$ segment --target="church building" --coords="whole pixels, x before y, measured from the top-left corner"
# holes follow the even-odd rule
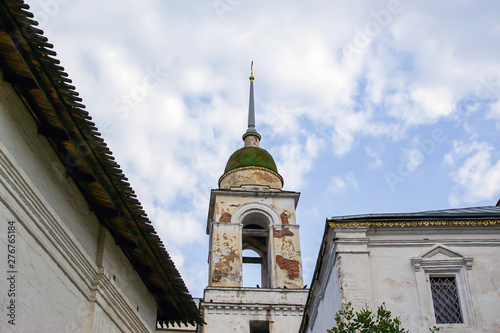
[[[302,333],[323,333],[335,326],[334,314],[349,302],[357,310],[366,307],[374,311],[383,303],[393,316],[400,317],[403,327],[413,333],[429,332],[429,328],[438,327],[441,333],[452,332],[500,332],[500,205],[492,206],[396,214],[374,214],[332,217],[327,222],[300,331]]]
[[[207,233],[209,237],[209,278],[200,307],[201,314],[206,324],[199,328],[199,332],[212,333],[234,332],[243,333],[284,333],[297,332],[301,321],[308,290],[304,290],[299,239],[299,226],[296,222],[295,210],[299,199],[299,192],[283,191],[283,180],[271,155],[265,150],[259,147],[261,137],[255,127],[255,119],[253,85],[254,77],[250,75],[250,93],[248,129],[243,135],[244,147],[232,154],[219,181],[219,188],[212,190],[207,225]],[[259,265],[261,273],[261,285],[249,287],[245,286],[243,279],[243,269],[244,265]],[[257,255],[250,256],[245,253],[252,252]]]

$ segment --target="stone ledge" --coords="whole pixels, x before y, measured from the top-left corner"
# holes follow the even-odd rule
[[[270,310],[271,315],[280,316],[303,316],[304,306],[302,305],[289,306],[275,305],[265,305],[261,304],[257,305],[249,305],[237,304],[239,305],[232,304],[210,303],[202,302],[199,307],[204,311],[209,314],[232,315],[268,315]]]

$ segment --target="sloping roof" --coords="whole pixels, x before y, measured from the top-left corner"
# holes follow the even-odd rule
[[[46,136],[66,168],[67,175],[73,179],[101,222],[106,225],[145,283],[157,300],[159,308],[158,319],[159,323],[194,323],[202,321],[196,307],[180,275],[133,191],[91,119],[72,83],[56,58],[56,54],[41,30],[36,28],[38,24],[28,10],[29,6],[18,0],[1,0],[0,5],[0,68],[4,75],[4,79],[12,84],[29,109],[38,125],[39,132]]]
[[[340,216],[333,217],[327,221],[330,222],[352,222],[357,221],[361,222],[398,221],[416,221],[423,220],[427,221],[436,220],[468,220],[472,219],[477,220],[495,220],[500,219],[500,206],[483,206],[479,207],[462,208],[439,210],[427,211],[411,213],[393,213],[371,214]]]
[[[441,210],[428,211],[412,213],[398,213],[370,214],[343,216],[333,217],[327,221],[330,226],[339,226],[343,227],[365,225],[388,226],[437,225],[484,225],[500,223],[500,206],[485,206],[481,207],[461,208]]]

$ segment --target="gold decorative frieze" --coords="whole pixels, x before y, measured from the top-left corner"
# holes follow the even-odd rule
[[[444,225],[451,226],[449,225],[469,226],[492,225],[499,224],[500,220],[430,220],[410,221],[406,221],[403,220],[399,221],[376,221],[378,222],[370,221],[340,221],[336,222],[330,221],[328,223],[330,227],[349,227],[374,226],[381,227],[379,226],[400,227],[427,226],[439,226]]]

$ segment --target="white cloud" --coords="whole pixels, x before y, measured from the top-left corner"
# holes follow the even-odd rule
[[[483,200],[491,200],[493,205],[498,198],[500,191],[500,159],[497,154],[493,155],[494,148],[491,144],[484,142],[474,142],[470,143],[454,142],[454,150],[446,155],[444,160],[451,166],[457,168],[451,174],[453,180],[456,184],[449,197],[450,203],[454,206],[464,203],[473,204]]]
[[[164,239],[170,244],[182,244],[200,240],[203,236],[204,232],[204,225],[196,219],[196,215],[191,212],[185,213],[174,211],[168,211],[164,209],[158,209],[154,221],[160,235]]]
[[[417,88],[412,91],[412,100],[418,105],[416,109],[418,113],[418,117],[424,121],[428,119],[433,120],[443,116],[448,116],[453,111],[454,105],[453,97],[449,88],[443,87],[427,87],[423,88]],[[414,122],[419,121],[415,119]]]
[[[411,148],[407,148],[402,150],[401,159],[401,161],[405,167],[405,168],[410,174],[414,172],[420,165],[422,165],[425,160],[425,157],[421,150],[417,147],[413,147]]]
[[[303,114],[307,113],[299,108],[289,108],[272,105],[268,107],[268,112],[269,116],[263,119],[273,130],[273,134],[284,135],[291,133],[297,133],[300,129],[300,124],[298,120],[297,114]]]
[[[496,120],[497,128],[500,128],[500,100],[498,100],[490,106],[490,109],[487,115],[488,118]]]
[[[329,187],[328,188],[329,191],[337,194],[342,192],[348,189],[358,189],[358,183],[354,177],[354,175],[352,172],[348,172],[348,173],[342,176],[335,176],[331,178]]]
[[[373,160],[368,164],[369,168],[376,168],[382,165],[382,163],[380,155],[374,148],[367,146],[365,149],[366,154]]]
[[[285,144],[280,147],[278,154],[274,154],[273,158],[277,161],[278,169],[285,181],[285,188],[291,190],[299,190],[304,184],[306,174],[313,168],[315,159],[319,153],[323,140],[313,135],[311,135],[306,138],[306,143],[301,143],[297,137],[293,137]]]

